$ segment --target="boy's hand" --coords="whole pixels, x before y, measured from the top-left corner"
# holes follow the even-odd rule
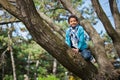
[[[72,48],[72,50],[76,53],[80,52],[79,51],[79,49],[77,48]]]

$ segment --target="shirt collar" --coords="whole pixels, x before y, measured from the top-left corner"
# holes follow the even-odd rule
[[[71,31],[73,29],[77,30],[79,26],[79,24],[74,27],[74,29],[71,25],[70,27]]]

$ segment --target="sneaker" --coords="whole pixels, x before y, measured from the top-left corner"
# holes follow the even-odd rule
[[[94,57],[91,57],[93,58],[89,61],[92,63],[96,63],[96,61]]]

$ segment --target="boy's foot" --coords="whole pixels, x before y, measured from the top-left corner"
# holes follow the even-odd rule
[[[96,61],[94,57],[93,57],[90,62],[94,64],[95,62],[96,64]]]

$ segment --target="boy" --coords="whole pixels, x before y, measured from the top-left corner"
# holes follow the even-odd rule
[[[83,27],[79,25],[79,21],[77,17],[75,15],[71,15],[68,19],[68,22],[70,26],[66,31],[65,41],[68,46],[71,47],[74,52],[77,53],[81,52],[82,57],[86,60],[93,62],[91,63],[95,62],[95,60],[91,54],[89,50],[87,50],[87,46],[84,36],[84,31]]]

